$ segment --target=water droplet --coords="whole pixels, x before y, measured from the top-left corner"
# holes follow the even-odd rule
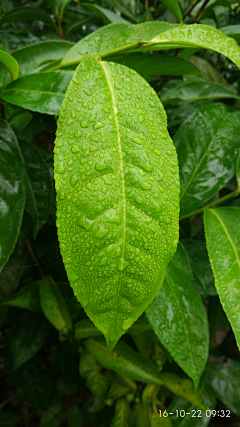
[[[62,165],[60,165],[58,166],[56,171],[61,174],[64,174],[65,170],[64,166]]]
[[[135,196],[135,199],[137,203],[142,204],[143,204],[143,199],[137,196]]]
[[[142,189],[146,190],[150,190],[152,188],[152,184],[145,182],[140,184],[142,188]]]
[[[74,186],[76,185],[78,181],[78,177],[77,174],[73,174],[70,179],[70,183],[73,187]]]
[[[81,121],[80,124],[82,128],[87,128],[88,127],[88,123],[85,121]]]
[[[55,142],[55,146],[59,148],[63,146],[63,142],[60,140],[56,140]]]
[[[144,167],[142,168],[149,172],[151,172],[153,168],[153,166],[149,164],[143,164],[140,166]]]
[[[66,122],[66,125],[69,126],[73,123],[73,120],[72,119],[68,119]]]
[[[101,171],[107,168],[109,166],[104,163],[96,163],[95,167],[97,171]]]
[[[78,146],[74,145],[75,146],[72,146],[71,150],[73,153],[77,153],[81,150],[80,149]]]
[[[123,271],[128,265],[129,263],[127,261],[126,262],[124,258],[120,258],[118,264],[118,269],[119,271]]]
[[[129,318],[125,320],[124,320],[122,324],[122,329],[126,331],[132,324],[133,324],[134,320],[135,319]]]
[[[103,201],[104,200],[104,196],[100,194],[97,196],[97,200],[99,201]]]
[[[144,142],[144,140],[139,137],[132,137],[131,140],[135,143],[139,145],[142,145]]]
[[[74,136],[77,137],[81,137],[82,133],[79,131],[78,131],[74,133]]]
[[[89,230],[91,226],[94,222],[94,220],[91,220],[84,214],[78,216],[77,221],[78,225],[79,225],[87,230]]]

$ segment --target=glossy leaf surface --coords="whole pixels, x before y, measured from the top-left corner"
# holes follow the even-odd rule
[[[130,23],[124,19],[120,16],[107,9],[96,4],[86,3],[82,3],[81,6],[89,10],[95,15],[101,18],[104,22],[109,23]]]
[[[204,380],[212,387],[215,392],[218,399],[228,408],[235,414],[239,416],[240,414],[240,363],[232,359],[227,359],[225,363],[208,363],[204,376]]]
[[[35,239],[40,230],[44,225],[49,217],[53,195],[53,181],[47,165],[42,156],[33,144],[23,141],[20,142],[20,147],[26,163],[26,202],[26,211],[32,216],[33,222],[33,235]]]
[[[217,295],[216,289],[214,285],[214,279],[211,267],[205,242],[195,239],[185,239],[181,241],[189,257],[189,260],[192,268],[193,278],[193,283],[198,292],[205,297]]]
[[[104,338],[90,338],[83,342],[90,353],[97,359],[99,363],[107,368],[112,370],[123,376],[135,380],[146,382],[150,384],[162,384],[161,376],[155,365],[150,360],[143,356],[121,341],[115,346],[114,350],[110,350],[104,343]]]
[[[237,40],[240,40],[240,25],[229,25],[231,26],[222,27],[220,30],[220,31],[229,36]]]
[[[71,328],[72,324],[71,316],[70,315],[64,299],[62,295],[58,289],[57,286],[51,277],[44,277],[40,283],[40,291],[41,305],[44,313],[47,318],[53,325],[59,331],[67,327]]]
[[[68,86],[73,75],[73,71],[57,71],[55,72],[48,72],[30,75],[19,79],[5,87],[5,90],[0,95],[2,99],[15,105],[34,111],[45,114],[58,115]]]
[[[0,50],[0,60],[8,70],[11,75],[11,80],[13,80],[17,79],[19,72],[19,66],[15,58],[14,58],[9,54],[6,52],[2,50]]]
[[[192,283],[192,278],[189,272],[189,259],[182,245],[180,243],[177,251],[167,268],[164,282],[157,296],[151,305],[147,308],[146,313],[148,319],[159,339],[182,369],[193,379],[196,387],[198,386],[200,377],[202,375],[208,356],[208,324],[206,311],[199,295]]]
[[[18,292],[8,299],[2,304],[6,305],[13,306],[30,310],[37,311],[41,311],[41,306],[39,300],[39,282],[34,282],[29,285],[25,286]]]
[[[94,356],[87,351],[81,354],[80,361],[79,369],[80,371],[80,375],[86,380],[86,384],[89,389],[93,395],[103,399],[104,398],[110,383],[110,377],[109,372],[105,372],[96,360]]]
[[[31,113],[27,112],[23,112],[23,113],[17,115],[12,118],[9,123],[12,129],[17,136],[18,136],[25,127],[31,122],[32,118],[33,117]]]
[[[171,11],[177,19],[178,21],[182,23],[183,19],[182,20],[182,15],[181,11],[180,6],[177,0],[163,0],[163,2]]]
[[[238,347],[240,347],[240,305],[239,307],[240,292],[240,209],[235,207],[225,207],[205,210],[204,217],[204,222],[208,253],[213,272],[215,279],[215,285],[220,298],[221,303],[225,311],[230,322],[237,341]]]
[[[33,357],[40,349],[44,344],[48,335],[49,331],[49,323],[42,314],[28,311],[22,311],[14,328],[11,330],[10,341],[14,369],[16,369]]]
[[[2,270],[14,248],[19,232],[22,220],[26,194],[25,183],[25,166],[23,158],[19,148],[18,142],[14,133],[6,121],[0,118],[0,171],[1,169],[0,178],[0,271]]]
[[[174,137],[174,141],[178,154],[180,171],[181,193],[180,197],[181,215],[189,213],[200,206],[208,200],[222,188],[234,176],[236,162],[232,161],[238,154],[240,142],[239,126],[240,116],[240,111],[228,113],[226,107],[222,104],[212,104],[199,110],[186,120],[179,128]]]
[[[232,98],[239,99],[238,95],[230,90],[222,86],[215,83],[209,82],[184,82],[174,88],[164,92],[160,97],[163,104],[166,105],[180,101],[192,102],[197,101],[203,100],[224,99],[230,99]]]
[[[117,64],[100,62],[96,59],[90,59],[80,64],[67,91],[58,123],[57,138],[55,144],[55,177],[57,193],[57,224],[61,250],[70,282],[78,299],[90,318],[103,333],[109,345],[112,349],[120,337],[142,313],[157,293],[161,285],[167,264],[175,251],[178,238],[178,168],[175,150],[166,128],[166,118],[165,113],[155,93],[141,77],[132,70]]]
[[[130,418],[130,405],[128,401],[124,398],[117,400],[115,408],[115,413],[111,423],[110,427],[128,427],[130,426],[129,422]]]

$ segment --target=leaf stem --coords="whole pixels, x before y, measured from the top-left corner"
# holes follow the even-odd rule
[[[203,212],[206,209],[210,208],[223,202],[229,199],[234,198],[240,195],[240,186],[236,191],[232,192],[225,196],[207,205],[192,212],[181,217],[180,216],[180,221],[184,219],[188,218],[194,215],[196,215]]]
[[[202,12],[205,8],[209,1],[210,0],[205,0],[204,2],[196,14],[193,18],[191,22],[191,24],[195,23],[195,21],[196,21],[198,17]]]
[[[196,3],[194,3],[191,7],[183,16],[183,21],[189,14],[190,16],[190,14],[195,7],[201,0],[197,0]]]
[[[45,275],[36,256],[34,252],[30,243],[29,239],[27,239],[26,242],[27,247],[29,254],[31,257],[34,263],[34,265],[38,271],[39,274],[41,278],[45,277]]]

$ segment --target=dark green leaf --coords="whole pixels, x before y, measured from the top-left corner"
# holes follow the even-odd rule
[[[16,242],[19,232],[22,220],[26,194],[25,183],[25,165],[15,135],[6,121],[0,118],[0,168],[1,172],[0,181],[0,271],[7,262]]]
[[[29,112],[25,112],[18,114],[11,119],[10,123],[11,127],[17,136],[31,121],[32,119],[32,114]]]
[[[0,50],[0,60],[8,70],[11,75],[11,79],[15,81],[18,77],[19,71],[19,66],[15,58],[14,58],[9,54],[6,52],[2,50]]]
[[[51,277],[44,277],[40,283],[40,293],[42,310],[47,318],[53,325],[59,331],[65,328],[70,329],[67,332],[71,331],[72,324],[72,320],[63,297],[59,290],[58,290],[57,286]]]
[[[30,310],[35,311],[41,311],[40,299],[39,290],[39,282],[34,282],[29,285],[25,286],[17,293],[10,298],[6,300],[3,304],[6,305],[13,306]]]
[[[83,423],[83,419],[82,414],[79,408],[76,406],[68,412],[68,427],[80,427]]]
[[[236,177],[239,190],[240,188],[240,150],[239,153],[237,162],[236,173]]]
[[[133,427],[151,427],[149,415],[149,408],[147,408],[142,402],[135,405],[132,410],[133,412],[134,422]]]
[[[26,163],[27,194],[26,201],[26,211],[32,216],[33,222],[33,236],[36,237],[40,230],[45,224],[49,216],[53,197],[53,181],[47,165],[42,156],[33,144],[23,141],[20,142],[20,147]]]
[[[34,74],[21,78],[5,87],[5,90],[0,95],[3,100],[27,109],[45,114],[58,115],[68,86],[71,80],[73,73],[72,71],[64,72],[66,71],[57,71],[55,72],[49,72]]]
[[[115,401],[115,400],[125,396],[132,390],[130,388],[124,381],[123,382],[119,376],[118,377],[116,380],[113,380],[112,379],[111,384],[106,397],[107,400],[110,399],[113,401]]]
[[[16,324],[11,330],[10,339],[10,343],[13,361],[14,370],[18,368],[23,364],[33,357],[41,348],[44,344],[48,335],[49,331],[49,324],[42,314],[28,311],[22,311],[19,316]]]
[[[208,363],[204,376],[204,380],[212,387],[215,392],[218,399],[228,408],[235,414],[239,416],[240,414],[240,364],[236,360],[229,359],[223,363]]]
[[[222,104],[212,104],[199,110],[186,120],[180,127],[174,137],[174,142],[177,148],[180,171],[181,193],[180,199],[181,203],[181,214],[184,216],[200,206],[208,200],[222,188],[235,175],[235,160],[239,150],[240,140],[239,127],[240,113],[239,111],[228,113],[226,107]]]
[[[102,365],[109,369],[113,370],[119,374],[127,377],[131,379],[146,382],[150,384],[162,384],[161,376],[155,366],[150,360],[136,352],[127,345],[121,341],[116,345],[113,351],[110,350],[105,346],[103,338],[90,338],[83,342],[89,351],[98,361]]]
[[[240,99],[238,95],[230,90],[220,85],[210,82],[203,82],[199,81],[197,82],[184,82],[174,88],[164,92],[161,96],[161,100],[164,105],[181,101],[192,102],[201,100],[226,99],[232,99],[230,98]]]
[[[208,81],[215,83],[224,87],[229,90],[234,91],[234,89],[232,86],[228,85],[226,81],[222,76],[218,70],[214,67],[207,61],[201,57],[199,56],[190,56],[187,60],[187,62],[189,62],[196,66],[202,73],[204,75],[205,75]]]
[[[40,423],[41,427],[61,427],[66,419],[67,419],[68,415],[67,411],[63,409],[62,404],[62,402],[58,399],[54,398],[46,410],[42,415]]]
[[[214,279],[211,267],[205,242],[200,240],[192,239],[185,239],[181,240],[188,254],[193,274],[193,282],[195,287],[202,296],[206,297],[209,295],[213,296],[218,294],[214,285]]]
[[[17,427],[22,418],[22,415],[14,412],[0,411],[0,423],[1,427]]]
[[[171,11],[175,16],[180,23],[184,22],[183,21],[181,10],[179,5],[178,0],[162,0],[166,7],[170,9]]]
[[[225,207],[214,209],[206,209],[204,215],[204,222],[208,253],[215,279],[215,285],[220,298],[221,303],[233,328],[238,346],[240,347],[240,327],[239,323],[240,309],[239,301],[240,297],[240,252],[239,241],[240,219],[240,209],[235,207]]]
[[[129,24],[129,21],[126,20],[122,18],[111,11],[96,4],[86,3],[81,3],[81,6],[89,10],[95,15],[96,15],[102,19],[103,19],[104,22],[109,23],[124,23]]]
[[[208,355],[208,347],[209,343],[207,314],[201,299],[198,293],[192,284],[192,278],[189,272],[189,261],[183,246],[179,244],[178,249],[175,255],[168,265],[164,282],[157,296],[151,305],[147,308],[146,313],[148,319],[159,339],[182,369],[192,378],[196,387],[198,386],[200,378],[204,370]]]
[[[101,336],[102,334],[89,319],[85,319],[76,323],[74,330],[74,337],[77,341],[78,340],[85,338],[88,338],[92,336]]]
[[[57,138],[55,144],[55,177],[57,193],[58,218],[57,222],[61,251],[71,285],[89,317],[105,336],[109,347],[113,348],[120,337],[136,320],[153,299],[159,289],[165,273],[166,266],[176,249],[178,238],[178,165],[175,150],[166,128],[165,113],[155,92],[138,74],[124,66],[95,59],[89,59],[80,63],[67,92],[58,123]],[[70,159],[69,167],[66,168],[65,155]],[[76,264],[73,251],[77,251],[78,261]],[[138,88],[144,91],[145,97],[139,94]],[[66,219],[69,227],[66,234]],[[85,143],[88,137],[91,145]],[[106,107],[98,107],[103,103]]]
[[[111,423],[110,427],[129,427],[130,411],[130,405],[128,401],[124,398],[117,400],[115,408],[115,412],[114,417]]]
[[[110,375],[108,371],[100,366],[97,362],[94,356],[87,351],[81,354],[80,360],[79,371],[80,369],[80,374],[86,381],[87,386],[90,390],[92,394],[102,399],[104,398],[110,383]]]
[[[147,53],[132,53],[128,55],[121,55],[111,56],[109,59],[114,62],[120,63],[136,71],[142,75],[187,75],[196,76],[204,78],[204,74],[200,71],[198,67],[183,59],[169,55],[163,55]]]
[[[54,29],[57,30],[56,24],[55,23],[50,16],[43,11],[35,8],[27,7],[21,7],[17,8],[15,7],[14,9],[3,16],[0,20],[0,25],[11,22],[20,21],[33,21],[35,20],[42,21],[49,25]]]
[[[154,342],[153,341],[147,332],[142,332],[140,333],[135,333],[131,334],[133,340],[140,354],[141,354],[149,358],[150,359],[152,358],[154,346]]]
[[[209,319],[210,337],[210,348],[212,348],[221,345],[230,329],[230,325],[218,297],[214,298],[211,298],[210,302],[210,306],[208,310]]]
[[[228,26],[220,28],[220,31],[225,34],[237,40],[240,40],[240,25],[232,25]]]

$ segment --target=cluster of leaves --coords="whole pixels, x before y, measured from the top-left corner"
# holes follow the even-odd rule
[[[194,427],[212,425],[222,417],[226,426],[238,425],[240,414],[240,326],[240,204],[238,196],[240,192],[240,102],[239,91],[240,41],[239,8],[237,2],[228,0],[190,1],[111,0],[94,3],[64,0],[27,1],[20,5],[16,0],[2,1],[0,12],[0,93],[1,102],[0,135],[0,382],[0,426],[29,426],[150,427]],[[56,200],[53,177],[53,149],[57,120],[58,127],[55,145],[55,176],[58,201],[57,225],[61,248],[60,253],[56,224]],[[178,155],[180,182],[180,240],[178,244],[178,203],[179,185],[176,155],[169,133],[173,140]],[[122,240],[133,249],[124,251]],[[122,244],[116,246],[120,231]],[[125,177],[124,192],[120,189]]]

